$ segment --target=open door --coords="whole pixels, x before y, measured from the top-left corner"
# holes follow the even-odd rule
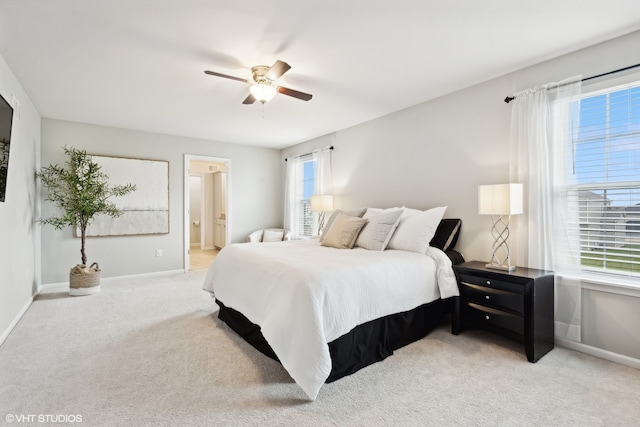
[[[208,268],[220,249],[224,247],[228,241],[229,230],[231,226],[230,221],[229,187],[230,159],[193,155],[185,155],[184,226],[184,271]]]

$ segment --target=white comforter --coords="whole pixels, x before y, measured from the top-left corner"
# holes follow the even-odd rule
[[[207,275],[203,288],[212,293],[227,306],[240,312],[252,322],[260,326],[262,333],[289,374],[311,399],[315,399],[331,370],[331,362],[327,344],[361,324],[391,314],[407,311],[429,302],[459,294],[449,258],[440,250],[431,247],[426,255],[398,250],[372,251],[360,248],[343,250],[320,246],[317,240],[295,240],[275,243],[243,243],[227,246],[219,253]]]

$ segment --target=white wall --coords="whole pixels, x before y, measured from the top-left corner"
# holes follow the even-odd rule
[[[183,270],[184,226],[183,202],[184,180],[184,154],[190,154],[230,159],[231,193],[231,242],[244,241],[249,233],[259,228],[282,225],[282,184],[279,150],[269,149],[142,132],[50,119],[42,119],[42,165],[53,163],[62,163],[66,160],[61,148],[65,145],[85,149],[91,154],[163,160],[169,160],[170,212],[170,233],[165,235],[96,237],[87,239],[87,255],[90,263],[98,261],[102,271],[102,277],[109,277],[175,270]],[[48,226],[42,228],[42,283],[58,283],[68,281],[68,269],[80,262],[80,241],[73,237],[71,229],[56,230]],[[46,202],[43,206],[43,216],[51,212],[52,206]],[[155,257],[155,249],[162,249],[163,257]]]
[[[457,247],[468,260],[490,258],[490,218],[477,215],[477,185],[509,182],[508,145],[511,107],[502,100],[517,91],[580,74],[586,77],[640,63],[640,31],[566,55],[354,127],[282,150],[283,158],[330,145],[335,147],[332,154],[335,202],[336,208],[352,208],[362,206],[390,207],[403,205],[423,209],[448,204],[447,217],[459,217],[463,219],[462,233]],[[612,295],[602,291],[583,291],[583,343],[640,360],[640,328],[623,327],[640,312],[640,298],[630,295]]]
[[[387,207],[402,206],[425,209],[437,206],[448,206],[445,216],[462,218],[464,227],[457,247],[467,259],[484,258],[490,243],[489,229],[490,218],[477,216],[477,184],[506,182],[508,174],[508,152],[506,148],[509,129],[503,125],[509,121],[510,108],[499,100],[505,90],[498,82],[493,81],[335,133],[283,150],[283,157],[305,153],[317,148],[333,145],[332,159],[335,208],[345,209],[363,206]]]
[[[0,202],[0,343],[2,343],[15,323],[30,304],[39,284],[39,255],[38,251],[39,239],[39,226],[35,222],[39,205],[36,189],[35,173],[40,146],[40,116],[16,78],[0,55],[0,93],[11,104],[14,96],[20,105],[20,118],[14,113],[6,196],[5,202]]]

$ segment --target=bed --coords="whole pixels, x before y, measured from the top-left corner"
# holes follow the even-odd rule
[[[369,243],[354,237],[348,250],[327,244],[332,234],[327,232],[327,239],[292,240],[287,242],[243,243],[229,245],[219,253],[207,274],[203,288],[211,293],[220,308],[218,317],[259,351],[280,362],[309,398],[314,400],[325,382],[334,381],[391,355],[394,350],[422,338],[438,324],[450,298],[459,294],[451,263],[462,262],[462,256],[453,249],[460,229],[460,221],[456,219],[441,220],[444,210],[434,217],[438,220],[422,238],[428,237],[427,245],[402,250],[402,240],[393,241],[391,235],[407,230],[409,215],[420,211],[405,209],[397,217],[382,249],[372,250]],[[370,210],[362,214],[365,226],[359,230],[365,238],[375,227],[378,218],[390,210]],[[349,212],[337,212],[326,224],[333,231]],[[345,241],[350,238],[341,234]]]

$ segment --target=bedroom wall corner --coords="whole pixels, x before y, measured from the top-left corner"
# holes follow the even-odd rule
[[[0,248],[0,345],[5,340],[30,305],[40,285],[40,260],[39,249],[40,240],[39,225],[35,222],[39,215],[39,198],[36,185],[35,172],[39,166],[38,162],[40,146],[41,116],[2,56],[0,56],[0,92],[14,109],[5,202],[0,202],[0,234],[2,241]]]

